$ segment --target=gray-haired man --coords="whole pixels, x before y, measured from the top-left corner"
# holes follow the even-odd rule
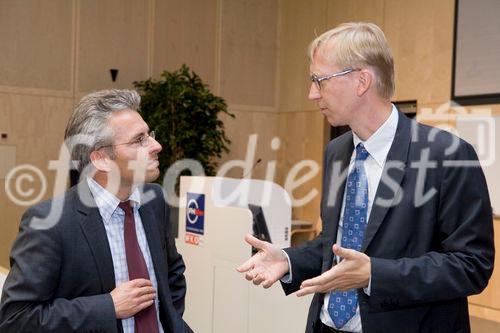
[[[29,209],[22,218],[19,233],[11,252],[11,269],[3,290],[0,312],[0,331],[47,332],[192,332],[182,318],[186,288],[184,275],[185,265],[175,246],[174,237],[170,234],[169,213],[160,186],[145,183],[155,180],[159,174],[158,154],[162,146],[154,139],[154,135],[137,111],[141,97],[133,90],[104,90],[85,96],[76,107],[67,125],[65,137],[67,145],[83,176],[79,184],[66,192],[63,197],[43,202]],[[59,210],[59,214],[52,214],[52,210]]]

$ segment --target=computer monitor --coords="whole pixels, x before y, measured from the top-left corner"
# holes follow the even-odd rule
[[[272,243],[270,235],[265,218],[263,211],[261,206],[251,204],[247,204],[253,216],[253,233],[255,237],[259,239],[267,242]],[[256,253],[258,249],[252,248],[252,253]]]

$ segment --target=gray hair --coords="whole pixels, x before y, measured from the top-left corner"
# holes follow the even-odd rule
[[[114,112],[126,109],[138,110],[140,103],[140,95],[134,90],[122,89],[124,90],[113,89],[111,90],[103,90],[94,92],[83,97],[75,108],[68,122],[65,133],[65,142],[71,154],[71,159],[78,161],[78,169],[81,173],[86,166],[90,164],[90,154],[94,151],[106,147],[110,147],[109,154],[113,156],[113,151],[111,146],[113,142],[113,134],[108,125],[108,120]]]

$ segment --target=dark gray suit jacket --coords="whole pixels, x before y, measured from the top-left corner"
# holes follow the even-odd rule
[[[384,172],[389,178],[381,179],[365,233],[362,249],[371,259],[371,293],[369,297],[360,289],[358,295],[362,324],[364,333],[387,332],[470,332],[467,296],[481,292],[486,286],[493,270],[494,254],[492,212],[485,179],[481,167],[456,165],[455,161],[477,162],[477,155],[469,144],[446,132],[411,121],[400,112],[398,126],[393,143],[388,154]],[[325,152],[321,215],[323,223],[323,232],[319,237],[303,246],[286,250],[291,260],[293,279],[292,283],[282,285],[287,294],[297,290],[303,280],[317,276],[332,267],[333,260],[332,245],[336,240],[346,178],[340,175],[347,170],[353,149],[352,131],[330,142]],[[315,294],[311,304],[306,331],[310,333],[317,327],[324,294]],[[425,160],[431,161],[424,175],[420,167],[425,164]],[[391,206],[385,207],[376,202],[382,199]]]
[[[86,182],[83,181],[60,197],[39,204],[26,211],[22,219],[19,232],[11,252],[11,269],[4,285],[0,310],[0,332],[122,332],[121,320],[116,320],[113,302],[109,293],[115,288],[115,279],[112,258],[103,222]],[[186,288],[184,274],[185,266],[181,256],[177,251],[173,237],[170,232],[169,213],[160,185],[148,184],[144,186],[144,193],[154,194],[154,200],[144,201],[139,210],[150,250],[158,285],[157,296],[159,300],[160,319],[165,332],[177,333],[192,332],[182,318]],[[53,220],[54,227],[43,229],[33,228],[30,223],[34,217],[44,218],[53,209],[61,209],[61,216]]]

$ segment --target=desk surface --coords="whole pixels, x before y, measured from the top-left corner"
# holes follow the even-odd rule
[[[305,227],[312,226],[313,224],[312,222],[303,220],[292,220],[291,223],[292,227]]]

